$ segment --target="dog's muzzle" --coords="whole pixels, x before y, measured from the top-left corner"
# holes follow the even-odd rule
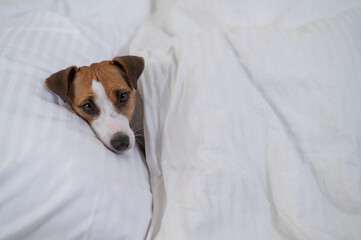
[[[116,151],[120,152],[124,151],[128,149],[130,143],[129,136],[122,132],[118,132],[114,134],[110,142],[110,144]]]

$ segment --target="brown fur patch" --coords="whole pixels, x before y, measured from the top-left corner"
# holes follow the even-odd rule
[[[84,102],[90,98],[96,99],[96,96],[92,89],[92,81],[96,80],[102,83],[103,87],[108,98],[113,104],[116,110],[125,115],[130,122],[131,118],[131,111],[135,102],[135,95],[133,90],[129,83],[124,78],[120,69],[109,61],[103,61],[103,62],[91,64],[90,66],[86,66],[79,68],[69,88],[68,95],[73,110],[81,117],[90,124],[96,119],[97,115],[89,115],[83,112],[80,107]],[[129,92],[129,101],[123,106],[118,108],[117,99],[115,94],[115,90],[125,91]]]

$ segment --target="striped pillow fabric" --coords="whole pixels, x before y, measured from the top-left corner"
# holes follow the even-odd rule
[[[149,4],[145,1],[133,1],[125,7],[120,2],[110,8],[114,1],[90,2],[85,12],[74,2],[58,1],[48,4],[43,1],[32,2],[25,1],[16,8],[14,0],[1,4],[0,29],[0,196],[0,239],[144,239],[151,216],[151,195],[147,170],[144,163],[144,159],[136,147],[121,155],[116,155],[104,147],[86,123],[71,111],[70,107],[46,88],[44,84],[44,79],[54,72],[72,65],[83,65],[102,60],[106,60],[126,53],[127,43],[140,22],[149,14]],[[135,14],[138,5],[145,6]]]

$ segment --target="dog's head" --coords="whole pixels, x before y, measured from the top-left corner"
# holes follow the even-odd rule
[[[129,125],[132,117],[132,112],[135,102],[135,91],[137,88],[137,80],[141,74],[144,68],[144,62],[143,58],[134,56],[115,57],[112,61],[105,61],[78,68],[73,66],[53,74],[45,80],[47,87],[62,98],[65,102],[69,102],[75,112],[88,123],[104,145],[116,153],[120,153],[134,146],[135,142],[135,136]]]

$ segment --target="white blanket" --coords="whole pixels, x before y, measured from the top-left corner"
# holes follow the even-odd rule
[[[256,3],[252,1],[174,1],[170,3],[159,3],[152,18],[145,22],[131,44],[131,53],[142,55],[146,61],[146,70],[140,81],[140,89],[144,102],[144,119],[147,160],[150,170],[154,205],[153,218],[148,239],[166,240],[187,239],[201,240],[220,239],[359,239],[361,235],[361,157],[360,153],[361,145],[361,47],[360,42],[361,10],[359,1],[283,1]]]

